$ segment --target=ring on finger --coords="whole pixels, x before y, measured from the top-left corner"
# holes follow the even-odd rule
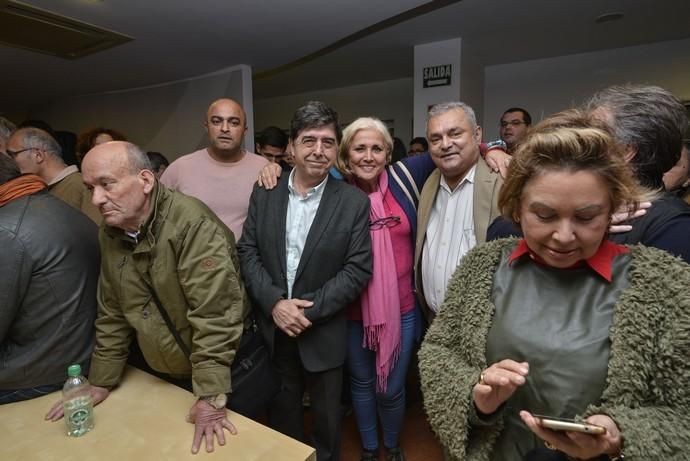
[[[485,378],[485,373],[483,372],[480,373],[480,377],[478,383],[478,384],[482,385],[486,385]]]
[[[547,441],[544,441],[544,444],[547,449],[554,450],[558,450],[558,448],[554,445]]]

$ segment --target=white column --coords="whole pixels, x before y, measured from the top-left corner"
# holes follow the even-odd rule
[[[456,100],[460,97],[460,77],[462,40],[459,38],[415,46],[414,51],[414,115],[413,130],[414,136],[426,136],[426,115],[430,106],[440,102]],[[450,69],[450,77],[446,76]]]
[[[426,126],[426,115],[430,106],[437,103],[449,101],[462,101],[472,106],[476,113],[477,119],[481,120],[483,110],[484,84],[484,66],[480,58],[473,51],[466,40],[457,38],[448,40],[414,46],[414,113],[413,128],[414,136],[425,136]]]

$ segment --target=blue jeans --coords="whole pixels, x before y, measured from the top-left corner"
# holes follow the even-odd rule
[[[353,407],[364,450],[375,451],[378,447],[377,422],[377,412],[382,424],[384,447],[393,448],[399,445],[399,435],[401,431],[405,413],[405,380],[415,340],[415,325],[417,317],[414,310],[401,316],[401,348],[398,360],[389,374],[386,393],[376,393],[376,352],[362,347],[363,335],[363,325],[361,321],[348,321],[348,359]]]
[[[5,404],[27,400],[43,396],[49,394],[62,388],[62,383],[57,384],[44,385],[31,388],[12,390],[0,390],[0,405]]]

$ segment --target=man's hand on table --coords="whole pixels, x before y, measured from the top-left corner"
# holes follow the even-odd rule
[[[195,430],[191,452],[197,454],[201,444],[202,437],[205,437],[206,443],[206,452],[214,452],[214,432],[218,440],[219,445],[225,445],[225,440],[224,429],[227,429],[231,434],[236,435],[237,431],[233,424],[227,418],[227,412],[226,408],[217,409],[205,401],[200,399],[193,405],[187,418],[187,421],[195,424]]]
[[[107,388],[90,385],[90,391],[91,395],[93,404],[95,406],[105,400],[109,395],[109,391]],[[49,420],[54,422],[60,420],[64,415],[63,400],[59,400],[50,410],[45,416],[45,420]]]

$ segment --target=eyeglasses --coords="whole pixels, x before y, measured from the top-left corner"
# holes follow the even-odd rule
[[[38,148],[32,147],[28,147],[30,148],[19,149],[21,150],[14,151],[7,149],[6,152],[10,157],[14,159],[17,156],[22,153],[26,151],[34,150],[38,150]]]
[[[332,150],[336,148],[337,144],[335,139],[331,138],[318,138],[311,136],[304,136],[299,143],[308,148],[315,147],[320,140],[322,146],[324,150]]]
[[[524,124],[526,124],[526,122],[521,120],[513,120],[508,122],[506,121],[501,121],[500,123],[500,127],[505,128],[509,125],[514,126],[518,126]]]
[[[401,220],[400,216],[389,216],[374,220],[369,222],[369,226],[370,230],[379,230],[385,227],[390,228],[394,227],[400,224]]]

